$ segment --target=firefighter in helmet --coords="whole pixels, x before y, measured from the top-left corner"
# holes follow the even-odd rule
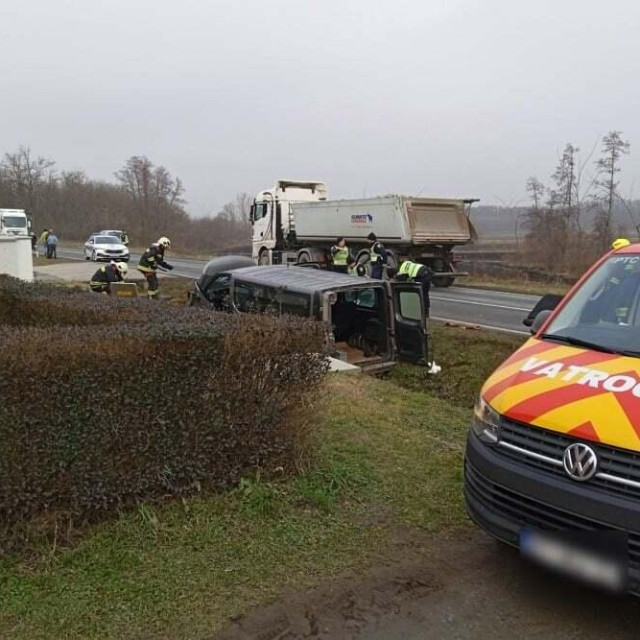
[[[153,244],[142,254],[137,269],[145,276],[148,287],[148,297],[152,299],[156,298],[158,291],[158,283],[157,272],[158,268],[166,270],[172,270],[173,266],[165,262],[164,256],[165,252],[171,245],[170,240],[166,237],[161,237],[157,242]]]
[[[128,271],[128,265],[124,262],[111,262],[97,270],[92,277],[89,284],[91,290],[96,293],[102,293],[111,294],[111,284],[117,282],[123,281]]]

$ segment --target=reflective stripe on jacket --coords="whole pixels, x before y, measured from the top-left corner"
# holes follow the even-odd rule
[[[148,273],[156,271],[159,266],[164,266],[164,250],[158,245],[154,244],[142,254],[138,266],[138,270]]]
[[[122,281],[122,278],[115,265],[110,264],[101,267],[95,272],[90,281],[90,286]]]

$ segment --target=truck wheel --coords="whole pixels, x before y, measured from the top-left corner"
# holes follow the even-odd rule
[[[262,249],[259,254],[258,261],[258,265],[261,266],[266,266],[270,265],[270,262],[269,253],[268,249]]]
[[[387,263],[386,268],[384,274],[386,279],[387,275],[387,269],[393,269],[397,271],[399,267],[399,261],[397,255],[391,250],[387,250]]]
[[[308,250],[301,250],[298,254],[297,258],[297,262],[300,264],[304,264],[308,263],[313,262],[311,254]]]
[[[433,283],[434,287],[441,288],[446,288],[450,287],[454,284],[455,280],[454,276],[450,277],[439,277],[433,279]],[[453,271],[453,267],[449,264],[444,264],[444,269],[435,271],[438,273],[444,273]]]

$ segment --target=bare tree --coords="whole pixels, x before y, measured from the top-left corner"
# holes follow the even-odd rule
[[[630,152],[630,143],[623,140],[621,132],[613,130],[602,138],[602,157],[595,162],[597,174],[595,185],[596,191],[594,199],[599,203],[599,210],[594,221],[595,239],[600,249],[604,250],[610,243],[612,232],[612,221],[615,201],[618,196],[617,191],[620,182],[615,179],[620,170],[620,164],[622,157]]]
[[[4,187],[11,192],[13,202],[31,213],[36,207],[39,188],[47,182],[55,179],[53,169],[55,162],[41,156],[33,157],[30,148],[21,145],[15,153],[5,153],[4,159],[0,164],[0,170]]]
[[[573,226],[579,226],[576,221],[577,217],[577,209],[576,205],[579,200],[577,170],[577,156],[579,148],[570,143],[566,143],[555,172],[552,177],[556,187],[550,191],[550,197],[552,206],[559,208],[559,212],[565,219],[565,223],[568,231]]]
[[[166,222],[167,216],[176,215],[186,215],[182,209],[184,190],[183,184],[179,178],[174,178],[164,166],[155,166],[146,156],[132,156],[121,169],[115,172],[115,176],[124,190],[130,195],[134,202],[140,224],[140,231],[143,236],[160,233],[161,227],[167,228]]]
[[[546,189],[543,183],[540,182],[536,176],[532,176],[527,179],[526,189],[532,202],[533,209],[538,212],[541,208]]]

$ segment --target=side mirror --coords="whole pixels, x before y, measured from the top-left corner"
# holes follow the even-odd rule
[[[535,335],[542,327],[546,322],[553,312],[553,310],[543,310],[539,312],[533,321],[530,327],[530,331],[532,335]]]
[[[251,205],[249,215],[249,219],[252,224],[255,220],[255,203]]]
[[[555,294],[547,294],[542,297],[523,321],[524,326],[531,327],[541,311],[553,311],[559,304],[562,300],[563,296]]]

